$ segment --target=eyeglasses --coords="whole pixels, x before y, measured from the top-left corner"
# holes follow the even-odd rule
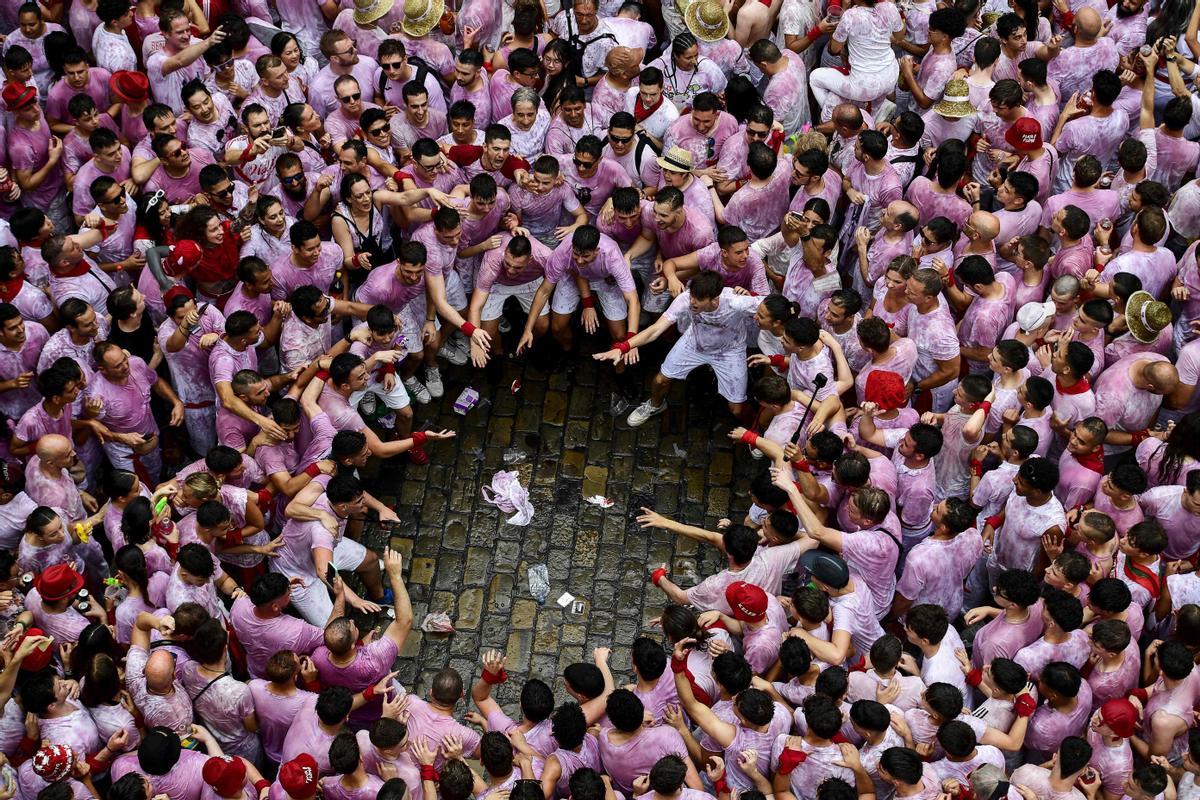
[[[633,135],[621,137],[609,133],[609,139],[612,143],[617,144],[626,144],[632,141],[634,137]]]
[[[361,92],[343,96],[339,96],[339,101],[344,104],[347,104],[361,100],[362,96]]]
[[[540,75],[540,71],[536,69],[516,73],[519,75],[532,79],[537,79]]]
[[[395,62],[380,63],[381,68],[386,69],[400,69],[403,65],[403,61],[397,61]]]
[[[763,130],[761,131],[748,128],[747,127],[746,132],[747,137],[761,138],[765,138],[769,136],[771,130]]]
[[[578,169],[583,170],[590,169],[595,166],[597,162],[587,161],[582,160],[578,158],[573,158],[573,163]]]
[[[281,182],[289,185],[302,183],[305,177],[302,172],[288,176],[284,176],[280,178]]]
[[[180,146],[179,148],[169,153],[164,153],[164,157],[171,159],[176,158],[187,152],[188,149],[187,146]]]
[[[372,136],[381,136],[385,134],[389,134],[391,132],[390,123],[385,123],[385,124],[367,132]]]

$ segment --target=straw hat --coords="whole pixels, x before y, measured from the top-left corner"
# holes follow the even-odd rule
[[[947,83],[942,100],[934,106],[934,111],[941,116],[955,119],[964,118],[977,112],[971,104],[969,97],[969,87],[964,79],[953,79]]]
[[[445,0],[405,0],[403,8],[404,17],[400,24],[402,32],[414,38],[419,38],[428,34],[439,22],[445,10]]]
[[[687,28],[699,40],[705,42],[714,42],[725,38],[728,33],[730,25],[728,16],[721,0],[692,0],[683,15]]]
[[[693,169],[693,163],[692,153],[686,149],[676,146],[672,146],[664,155],[657,158],[656,160],[660,167],[664,169],[679,172],[691,173]]]
[[[1147,344],[1155,342],[1162,330],[1171,324],[1171,313],[1167,304],[1157,300],[1147,291],[1137,291],[1130,296],[1126,303],[1125,319],[1130,333],[1138,342]]]
[[[355,9],[353,17],[355,23],[361,25],[371,24],[389,12],[394,4],[394,0],[355,0]]]

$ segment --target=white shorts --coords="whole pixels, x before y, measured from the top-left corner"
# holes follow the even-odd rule
[[[420,355],[423,351],[423,328],[426,316],[426,301],[423,296],[408,303],[401,311],[399,315],[401,321],[400,328],[405,340],[405,350],[410,355]],[[441,326],[440,320],[435,318],[433,323],[438,330]]]
[[[527,314],[531,309],[533,300],[544,279],[540,277],[526,283],[518,285],[508,285],[495,283],[489,292],[481,313],[481,321],[489,321],[497,319],[502,315],[506,300],[510,297],[515,297]],[[548,315],[550,308],[550,303],[543,305],[540,316]]]
[[[709,354],[696,351],[686,339],[681,339],[673,346],[663,363],[660,371],[666,378],[677,379],[684,379],[696,368],[703,365],[709,365],[716,374],[718,385],[718,393],[730,403],[742,403],[746,401],[748,379],[746,361],[744,351],[715,353]]]
[[[374,392],[390,410],[398,410],[407,407],[410,403],[410,399],[400,377],[396,375],[395,384],[390,391],[386,390],[373,373],[366,388],[363,390],[352,393],[349,399],[349,404],[355,408],[367,392]]]
[[[299,578],[301,585],[292,585],[291,596],[291,603],[304,619],[315,626],[323,627],[328,620],[333,608],[333,602],[327,587],[312,574],[302,574],[296,575],[280,570],[285,576]],[[366,548],[354,540],[342,537],[334,549],[332,562],[336,570],[349,572],[354,570],[362,564],[367,554]]]
[[[446,299],[449,305],[456,310],[464,310],[467,306],[467,298],[462,279],[456,270],[452,269],[444,274],[444,278]]]
[[[593,295],[599,298],[601,309],[605,319],[612,321],[626,320],[628,313],[628,308],[624,295],[616,285],[605,280],[588,282]],[[556,284],[551,309],[555,314],[570,315],[580,307],[580,296],[574,279],[565,275],[562,281]]]

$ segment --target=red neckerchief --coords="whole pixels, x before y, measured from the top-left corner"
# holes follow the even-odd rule
[[[79,263],[65,272],[51,271],[57,277],[63,278],[70,277],[79,277],[89,273],[92,266],[86,257],[81,259]]]
[[[24,277],[20,276],[11,280],[5,281],[0,281],[0,298],[5,302],[11,303],[13,299],[17,296],[24,282]]]
[[[661,106],[665,99],[660,96],[659,100],[651,107],[648,109],[643,105],[640,94],[635,99],[634,115],[637,122],[642,122],[657,111]]]
[[[1130,580],[1146,589],[1153,599],[1157,600],[1161,591],[1161,582],[1159,576],[1144,566],[1126,559],[1124,567],[1125,576]]]
[[[1059,393],[1063,395],[1075,395],[1084,393],[1090,389],[1090,382],[1085,376],[1073,385],[1065,388],[1057,378],[1056,381],[1056,388]]]
[[[1073,456],[1080,465],[1098,474],[1104,474],[1103,459],[1103,449],[1099,448],[1090,454],[1080,455],[1073,454]]]

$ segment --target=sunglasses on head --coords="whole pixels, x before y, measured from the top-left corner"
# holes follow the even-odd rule
[[[362,96],[361,92],[339,97],[340,103],[347,104],[361,100]]]

